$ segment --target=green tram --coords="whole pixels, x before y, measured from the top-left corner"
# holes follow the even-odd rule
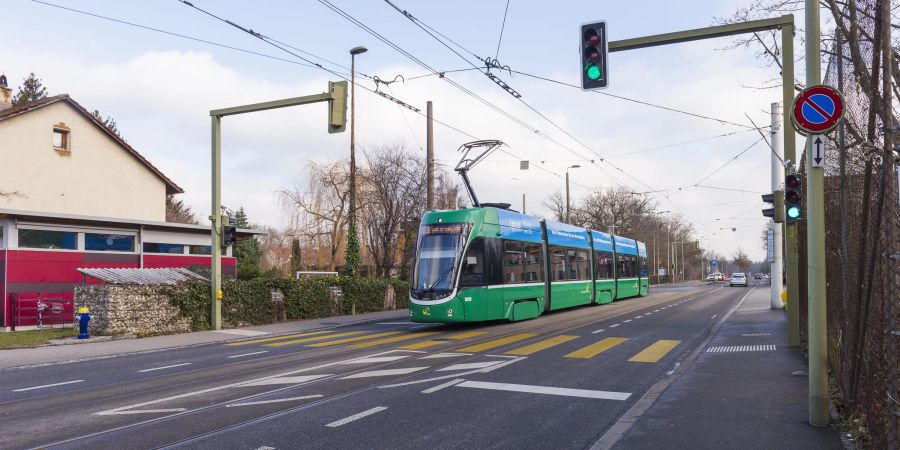
[[[607,303],[627,297],[646,296],[649,290],[645,244],[634,240],[535,217],[491,206],[458,210],[426,212],[420,226],[410,293],[410,319],[415,322],[467,322],[505,319],[511,321],[535,318],[544,312],[582,305]]]

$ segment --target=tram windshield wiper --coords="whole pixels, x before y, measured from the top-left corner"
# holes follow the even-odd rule
[[[430,287],[425,290],[424,293],[431,293],[435,291],[435,287],[448,275],[453,271],[454,267],[455,266],[451,266],[440,274],[435,280]]]

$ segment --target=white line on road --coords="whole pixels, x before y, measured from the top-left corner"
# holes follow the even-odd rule
[[[652,312],[659,312],[660,310],[661,309],[657,309]]]
[[[178,364],[166,366],[152,368],[136,371],[139,373],[147,372],[166,369],[178,367],[183,366],[190,365],[193,363],[180,363],[182,364]]]
[[[597,334],[602,332],[606,330],[604,329],[598,329],[600,330],[592,331],[591,334]]]
[[[294,384],[299,384],[330,376],[332,374],[322,374],[318,375],[313,375],[295,376],[271,378],[259,380],[254,380],[240,385],[242,386],[264,386],[271,385]]]
[[[403,375],[429,368],[427,367],[409,367],[407,368],[391,369],[362,372],[340,378],[341,380],[348,379],[352,379],[374,377],[398,375]]]
[[[185,408],[171,408],[169,409],[160,409],[138,410],[107,411],[100,413],[96,413],[99,415],[121,415],[144,414],[165,413],[182,412],[186,410]]]
[[[315,395],[310,395],[295,397],[284,398],[271,400],[255,401],[229,404],[225,407],[235,407],[274,403],[294,401],[315,398],[320,398],[324,396],[321,394],[313,394]]]
[[[479,373],[488,373],[498,369],[504,367],[522,360],[527,359],[527,357],[517,357],[519,358],[508,360],[486,368],[457,373],[425,379],[393,384],[381,386],[378,388],[383,389],[430,382],[440,380],[464,376]]]
[[[388,362],[395,361],[410,357],[407,355],[400,355],[398,356],[389,356],[373,357],[369,357],[361,359],[344,362],[341,364],[364,364],[371,363]]]
[[[634,317],[634,319],[639,319],[643,317],[643,315],[639,315],[639,316]]]
[[[447,358],[448,357],[469,356],[472,354],[470,353],[437,353],[437,354],[425,356],[420,358],[421,359]]]
[[[421,391],[423,393],[429,394],[465,381],[464,379],[455,379],[450,381]]]
[[[714,320],[717,316],[719,314],[713,314],[715,315],[711,316],[711,320]]]
[[[484,356],[491,357],[501,358],[512,359],[517,358],[517,356],[503,355],[502,355],[489,354]]]
[[[45,385],[31,387],[12,390],[12,392],[20,392],[38,389],[51,387],[71,384],[83,382],[85,380],[75,380]]]
[[[479,369],[496,365],[500,363],[500,361],[489,361],[485,362],[468,363],[451,365],[451,366],[439,369],[436,371],[443,371],[464,370]]]
[[[373,414],[377,413],[384,410],[389,409],[386,407],[378,406],[370,409],[353,415],[337,421],[324,425],[327,427],[338,427]]]
[[[632,321],[632,319],[627,319],[622,322],[624,323],[628,323]]]
[[[620,326],[620,325],[621,324],[617,323],[609,326],[611,327],[609,328],[614,328]]]
[[[227,358],[231,359],[236,358],[254,355],[266,353],[270,352],[266,350],[264,351],[260,351],[242,354],[229,356]]]
[[[586,398],[624,401],[630,397],[631,393],[590,390],[563,388],[531,385],[470,381],[466,381],[455,386],[460,387],[474,388],[505,391],[565,396]]]

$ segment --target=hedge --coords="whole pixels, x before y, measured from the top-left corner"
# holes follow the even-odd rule
[[[223,327],[237,327],[272,323],[277,319],[275,306],[271,300],[272,289],[280,289],[284,295],[284,310],[287,321],[327,317],[336,314],[350,314],[354,300],[357,313],[383,311],[384,301],[389,285],[395,289],[396,308],[407,308],[409,283],[399,279],[336,277],[320,278],[289,279],[279,278],[257,278],[249,280],[224,279],[222,285],[222,313]],[[192,330],[210,330],[209,313],[209,283],[191,282],[168,290],[170,302],[179,308],[183,316],[190,318]],[[340,287],[342,294],[339,300],[335,299],[332,292],[334,286]]]

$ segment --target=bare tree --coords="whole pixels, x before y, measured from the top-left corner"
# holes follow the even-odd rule
[[[653,209],[653,205],[647,197],[633,194],[628,189],[620,187],[605,189],[598,189],[591,192],[572,209],[571,222],[576,225],[626,236],[633,236],[642,218],[650,213]]]
[[[743,250],[739,247],[733,255],[733,259],[735,266],[745,272],[749,271],[752,265],[752,261],[750,259]]]
[[[560,191],[554,191],[542,204],[551,211],[553,220],[560,222],[564,222],[565,218],[566,203],[564,197]]]

